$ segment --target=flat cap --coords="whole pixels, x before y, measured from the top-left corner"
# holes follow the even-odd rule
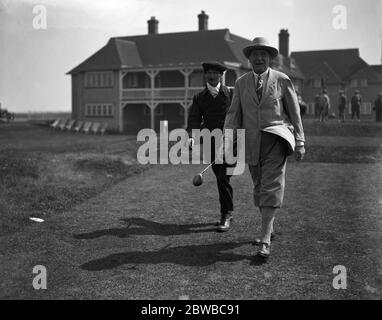
[[[217,61],[207,61],[209,62],[204,62],[203,61],[202,66],[204,70],[204,72],[205,72],[209,70],[214,70],[219,72],[222,73],[227,70],[226,66],[223,64]]]

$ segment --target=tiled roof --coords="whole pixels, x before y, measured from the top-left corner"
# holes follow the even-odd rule
[[[108,68],[121,68],[174,66],[185,65],[200,65],[202,61],[213,60],[217,60],[223,62],[231,62],[239,64],[243,68],[248,68],[248,62],[242,52],[243,47],[249,45],[251,41],[232,34],[226,29],[221,29],[217,30],[213,30],[186,32],[159,34],[149,34],[137,36],[118,37],[110,39],[107,45],[90,57],[77,67],[68,73],[75,73],[90,70],[100,70]]]
[[[141,66],[142,62],[137,48],[135,43],[130,41],[127,41],[119,39],[112,39],[109,41],[114,41],[116,46],[118,50],[119,58],[121,62],[121,66],[124,67]]]
[[[382,81],[382,74],[380,75],[378,74],[372,66],[367,66],[359,70],[350,76],[350,79],[365,79],[369,82],[367,83],[381,83]]]
[[[114,70],[122,68],[120,67],[138,66],[142,64],[137,48],[135,43],[129,41],[125,41],[117,39],[110,39],[107,44],[83,62],[78,66],[67,73],[70,74],[74,74],[83,71],[110,70]]]
[[[343,82],[339,75],[335,72],[327,62],[321,62],[310,70],[310,71],[306,73],[306,78],[309,79],[324,79],[326,83],[330,84],[341,83]]]
[[[382,77],[382,65],[371,65],[371,67],[376,73]]]
[[[212,30],[185,32],[158,34],[153,34],[138,36],[121,37],[120,39],[132,41],[136,43],[144,66],[164,66],[184,64],[199,64],[204,61],[209,60],[227,61],[240,63],[246,66],[246,59],[241,52],[242,48],[250,43],[250,40],[244,39],[230,34],[229,29],[221,29],[217,30]]]
[[[289,76],[292,79],[301,79],[301,80],[305,79],[305,77],[295,60],[296,59],[290,58],[292,57],[287,58],[280,54],[271,62],[271,67],[274,69],[282,72]]]
[[[351,74],[364,67],[368,65],[364,60],[360,58],[359,53],[359,49],[339,49],[337,50],[320,50],[314,51],[292,52],[291,56],[296,60],[302,71],[305,74],[309,73],[313,68],[321,63],[325,63],[325,61],[341,79],[344,80],[348,79]]]

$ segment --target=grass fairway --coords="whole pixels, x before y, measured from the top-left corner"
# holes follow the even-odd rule
[[[278,214],[275,226],[278,236],[272,246],[272,256],[265,264],[255,258],[256,249],[250,244],[260,230],[260,218],[252,202],[252,182],[247,171],[242,175],[233,178],[235,205],[235,218],[232,230],[223,234],[214,232],[214,224],[218,218],[218,208],[216,183],[211,170],[205,174],[203,185],[197,188],[190,183],[193,177],[204,165],[154,166],[139,174],[122,179],[97,195],[49,217],[45,223],[29,225],[0,237],[1,270],[0,275],[0,299],[175,299],[187,297],[191,299],[382,299],[382,231],[381,208],[382,173],[380,127],[371,125],[374,129],[358,127],[358,131],[378,132],[367,137],[351,136],[352,129],[337,139],[320,135],[308,137],[308,152],[306,161],[297,163],[290,159],[287,172],[287,185],[284,207]],[[48,272],[48,290],[34,290],[32,286],[32,270],[35,265],[44,265]],[[335,290],[332,285],[334,276],[333,267],[343,265],[347,272],[347,290]],[[307,132],[314,127],[307,124]],[[120,139],[121,135],[107,138]]]
[[[20,123],[11,125],[4,124],[0,126],[0,211],[1,215],[0,228],[0,235],[16,231],[30,223],[29,218],[31,216],[45,219],[65,211],[82,202],[95,196],[107,188],[129,176],[140,172],[146,168],[136,163],[134,155],[136,148],[136,142],[134,137],[118,136],[109,136],[75,135],[70,133],[55,131],[43,126],[37,126]]]

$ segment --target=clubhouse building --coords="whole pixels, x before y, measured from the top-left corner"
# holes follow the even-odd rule
[[[203,89],[205,84],[201,62],[211,60],[217,60],[225,64],[227,69],[223,77],[224,85],[234,86],[235,80],[243,74],[251,70],[250,64],[242,52],[242,48],[250,44],[251,40],[232,34],[228,29],[208,30],[208,16],[203,10],[198,16],[198,31],[159,34],[158,29],[158,20],[153,16],[148,22],[148,34],[144,35],[111,38],[106,45],[69,72],[72,82],[72,120],[106,122],[109,129],[119,132],[134,133],[145,127],[159,130],[159,122],[167,119],[169,130],[176,128],[184,128],[187,124],[188,111],[192,103],[193,95]],[[289,53],[289,32],[284,29],[279,32],[279,55],[272,63],[272,67],[288,74],[305,101],[312,102],[318,91],[325,87],[328,91],[335,108],[339,89],[345,89],[349,100],[353,89],[360,89],[365,101],[361,112],[366,115],[371,115],[371,104],[382,89],[382,66],[370,66],[360,58],[358,49],[299,52]],[[308,113],[314,114],[314,105],[309,103]]]

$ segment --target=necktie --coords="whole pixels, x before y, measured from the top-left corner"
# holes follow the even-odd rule
[[[213,97],[214,97],[215,99],[218,94],[218,90],[215,88],[211,89],[210,88],[210,92]]]
[[[258,98],[260,102],[262,97],[263,83],[263,78],[262,80],[260,76],[258,78],[256,89],[256,93],[258,97]]]
[[[214,87],[210,85],[207,82],[207,87],[210,93],[214,98],[218,95],[219,91],[220,90],[216,87]]]

